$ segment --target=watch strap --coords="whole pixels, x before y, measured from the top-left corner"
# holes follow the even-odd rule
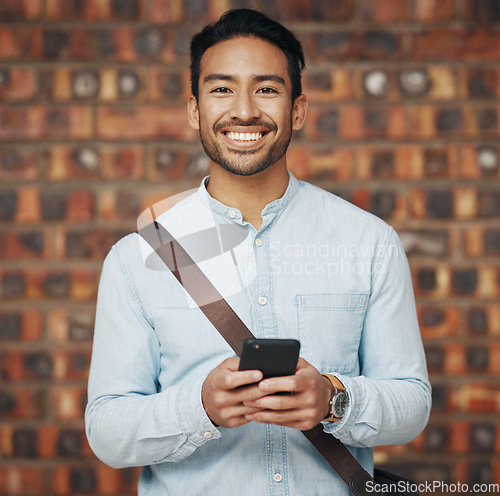
[[[345,392],[346,390],[345,386],[342,383],[337,377],[331,374],[320,374],[324,377],[329,380],[333,387],[333,392],[329,402],[329,415],[323,419],[323,421],[330,422],[335,422],[341,420],[341,417],[335,417],[333,414],[333,402],[335,398],[339,391]]]

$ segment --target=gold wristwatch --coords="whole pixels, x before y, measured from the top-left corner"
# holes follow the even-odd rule
[[[347,408],[349,399],[345,387],[338,378],[330,374],[321,374],[330,381],[333,387],[333,393],[329,403],[330,409],[329,414],[323,421],[336,421],[341,420]]]

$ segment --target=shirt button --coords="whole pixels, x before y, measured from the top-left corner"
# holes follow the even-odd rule
[[[213,436],[211,432],[209,431],[207,431],[203,433],[203,436],[207,439],[211,439]]]
[[[265,305],[267,302],[267,298],[265,296],[261,296],[258,301],[259,301],[260,306],[261,305]]]
[[[275,473],[273,477],[276,482],[281,482],[283,478],[281,474],[279,473]]]
[[[236,217],[236,213],[235,210],[230,210],[229,213],[229,217],[233,219]]]
[[[256,238],[255,241],[256,246],[260,247],[260,245],[261,247],[263,243],[261,239],[260,238]]]

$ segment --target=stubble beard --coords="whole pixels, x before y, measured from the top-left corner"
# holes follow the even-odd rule
[[[231,158],[224,156],[222,148],[215,140],[211,140],[201,124],[199,132],[201,143],[206,153],[211,160],[227,171],[233,174],[243,176],[249,176],[257,174],[265,170],[272,165],[280,160],[285,154],[287,150],[291,139],[292,132],[291,124],[287,126],[288,132],[271,145],[267,153],[260,159],[253,157],[261,151],[261,147],[253,150],[241,150],[234,148],[228,148],[226,154],[230,154]]]

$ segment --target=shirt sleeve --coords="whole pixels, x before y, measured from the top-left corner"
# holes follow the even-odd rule
[[[88,402],[85,414],[86,432],[92,450],[105,463],[115,468],[150,465],[170,461],[178,461],[190,455],[198,447],[213,439],[219,438],[220,434],[206,414],[201,401],[201,389],[204,378],[200,377],[188,385],[176,385],[159,392],[158,379],[160,364],[160,346],[154,330],[147,319],[137,294],[115,245],[105,261],[99,287],[93,348],[88,389]]]
[[[427,423],[431,407],[431,388],[428,379],[425,356],[418,323],[409,266],[399,239],[393,229],[389,227],[389,232],[373,271],[371,292],[363,325],[359,353],[362,373],[357,377],[336,374],[349,392],[349,406],[342,420],[334,423],[324,423],[324,429],[347,445],[357,447],[373,447],[379,445],[401,444],[409,442],[421,432]]]

